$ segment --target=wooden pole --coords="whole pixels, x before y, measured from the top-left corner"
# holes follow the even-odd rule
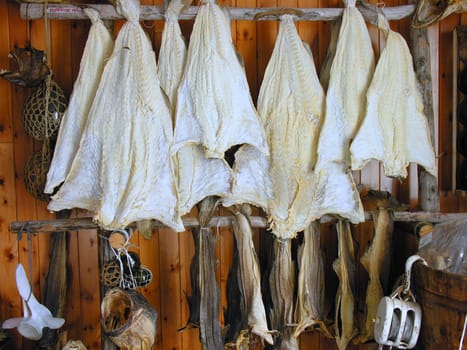
[[[84,4],[80,5],[62,4],[47,4],[47,15],[49,19],[66,20],[89,19],[83,12],[82,8],[91,7],[99,11],[102,20],[113,20],[124,19],[124,17],[117,13],[113,5]],[[296,10],[302,14],[295,19],[299,21],[319,21],[321,20],[328,21],[336,19],[342,15],[343,8],[300,8]],[[253,20],[257,21],[270,20],[276,20],[280,17],[277,15],[265,15],[257,18],[258,14],[269,12],[278,8],[244,8],[226,7],[232,20]],[[387,7],[380,9],[389,20],[399,20],[409,16],[415,11],[415,5],[401,5],[403,6]],[[44,4],[26,4],[22,3],[20,9],[21,18],[26,19],[39,19],[44,17]],[[164,6],[148,6],[140,6],[140,20],[161,20],[165,19]],[[194,19],[199,9],[199,6],[189,6],[183,10],[179,17],[179,20],[190,20]],[[375,16],[375,9],[370,5],[359,6],[364,16],[371,22]]]
[[[73,218],[71,219],[41,220],[31,221],[19,221],[11,222],[10,227],[10,232],[14,234],[23,231],[27,227],[31,233],[44,233],[60,231],[71,231],[85,229],[99,229],[98,225],[92,221],[92,218]],[[418,222],[420,221],[434,223],[440,223],[447,220],[463,218],[467,217],[467,213],[451,213],[429,212],[406,212],[403,211],[394,213],[394,220],[404,222]],[[234,220],[233,216],[218,216],[212,218],[207,227],[230,227]],[[249,217],[252,227],[261,228],[267,228],[268,226],[266,217],[252,216]],[[199,221],[195,218],[185,218],[183,220],[185,227],[199,227]],[[327,215],[320,220],[321,223],[329,222],[338,219]],[[371,212],[365,212],[365,220],[368,221],[372,220],[371,216]],[[165,227],[161,223],[154,221],[153,228]],[[135,225],[128,226],[135,228]]]
[[[430,46],[427,29],[417,29],[411,28],[410,34],[411,46],[411,50],[413,57],[416,75],[421,87],[424,106],[424,110],[428,120],[432,142],[435,144],[435,136],[433,103]],[[440,212],[440,201],[438,183],[438,179],[427,172],[420,166],[418,167],[419,189],[419,201],[421,210],[428,212]]]

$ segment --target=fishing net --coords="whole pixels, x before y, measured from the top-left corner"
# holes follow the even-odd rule
[[[23,122],[25,130],[32,137],[39,141],[51,138],[55,138],[57,134],[62,116],[66,108],[67,100],[62,90],[55,81],[51,80],[51,75],[49,75],[39,87],[30,95],[25,104],[23,111]]]
[[[45,186],[47,173],[50,165],[51,157],[50,152],[50,148],[47,141],[43,146],[42,150],[35,152],[28,161],[25,166],[24,171],[24,183],[27,191],[30,195],[39,200],[47,202],[50,200],[50,194],[45,194],[43,191]]]

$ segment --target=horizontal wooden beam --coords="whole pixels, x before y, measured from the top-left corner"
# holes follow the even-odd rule
[[[20,14],[23,19],[39,19],[44,17],[45,9],[47,9],[47,16],[49,19],[66,20],[76,20],[89,19],[81,9],[88,7],[94,8],[99,11],[101,18],[105,20],[112,20],[125,19],[118,13],[113,5],[91,4],[83,4],[78,6],[69,4],[48,4],[47,7],[43,4],[28,4],[22,3],[20,6]],[[281,16],[277,14],[279,8],[245,8],[225,7],[227,8],[232,20],[276,20]],[[301,14],[295,18],[299,21],[322,21],[333,20],[341,16],[343,8],[297,8],[293,11]],[[404,6],[386,7],[380,9],[389,20],[399,20],[409,16],[415,11],[415,5],[402,5]],[[164,20],[164,8],[161,6],[146,6],[140,6],[140,20]],[[368,21],[374,24],[376,9],[373,5],[363,3],[359,8]],[[199,6],[189,6],[183,10],[179,18],[181,20],[190,20],[194,19],[199,9]]]
[[[89,217],[85,218],[74,218],[50,220],[28,221],[18,221],[10,223],[10,233],[16,233],[20,232],[27,233],[42,233],[60,231],[72,231],[84,229],[99,229],[98,225],[92,221],[92,218]],[[401,222],[420,222],[439,223],[447,220],[467,217],[467,213],[440,213],[418,212],[394,212],[394,220]],[[209,226],[214,227],[227,227],[232,225],[233,221],[233,216],[216,216],[210,221]],[[264,228],[268,227],[267,218],[259,216],[250,216],[251,227]],[[186,228],[199,226],[199,222],[197,218],[183,218],[184,225]],[[165,226],[157,221],[153,221],[153,228],[160,228]],[[327,216],[321,219],[321,222],[328,222],[337,219]],[[365,212],[365,219],[368,221],[372,220],[370,212]],[[137,227],[134,225],[129,227]]]

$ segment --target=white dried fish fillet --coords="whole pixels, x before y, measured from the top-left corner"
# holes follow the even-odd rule
[[[186,60],[186,55],[187,51],[186,46],[178,21],[179,12],[183,9],[183,4],[179,1],[172,0],[170,3],[165,15],[166,19],[163,30],[158,62],[158,72],[161,87],[168,97],[172,106],[175,106],[176,96],[177,90],[180,83]]]
[[[193,207],[204,198],[215,195],[221,197],[226,196],[230,193],[231,181],[231,170],[229,166],[223,159],[211,158],[206,158],[203,147],[199,145],[187,145],[178,150],[175,156],[174,156],[177,168],[176,170],[178,182],[178,195],[179,205],[178,209],[181,216],[190,212]]]
[[[222,159],[206,158],[203,147],[197,144],[187,144],[179,149],[173,157],[178,186],[178,209],[181,216],[190,212],[194,205],[206,197],[212,195],[225,196],[230,192],[231,170],[227,163]],[[161,86],[169,98],[172,108],[172,114],[175,118],[175,107],[177,96],[177,91],[186,61],[186,46],[178,21],[178,16],[183,7],[182,2],[172,1],[169,5],[166,15],[166,20],[162,36],[162,41],[159,56],[158,72]],[[184,98],[185,94],[179,97]]]
[[[296,29],[292,15],[283,15],[281,20],[278,34],[273,52],[265,72],[258,99],[258,112],[264,125],[271,158],[253,150],[240,152],[236,157],[236,165],[241,170],[237,170],[233,190],[233,196],[248,198],[249,202],[256,202],[266,209],[273,233],[283,239],[294,237],[298,231],[303,230],[311,222],[310,207],[314,191],[313,168],[316,161],[316,153],[318,134],[324,103],[324,93],[318,79],[312,55],[303,44]],[[270,180],[273,187],[269,190]],[[247,164],[240,168],[239,164]]]
[[[364,113],[366,91],[374,70],[374,54],[366,25],[362,16],[355,6],[355,0],[349,0],[343,12],[334,58],[332,62],[329,78],[329,83],[326,96],[326,112],[318,143],[318,157],[315,172],[317,178],[315,204],[317,217],[329,214],[337,215],[348,219],[353,223],[358,223],[364,220],[363,207],[351,173],[348,168],[350,167],[350,159],[349,144],[359,126]]]
[[[105,229],[123,228],[132,222],[147,219],[155,219],[178,231],[183,231],[183,224],[176,210],[177,202],[175,179],[169,149],[173,137],[170,113],[167,101],[160,88],[155,57],[150,41],[139,23],[139,1],[127,0],[118,2],[118,9],[128,20],[122,27],[116,40],[113,52],[105,67],[79,148],[70,172],[61,188],[49,204],[48,208],[54,211],[73,207],[83,208],[94,212],[94,219]]]
[[[405,39],[398,33],[391,30],[386,19],[379,15],[379,25],[387,36],[386,46],[380,56],[374,75],[367,93],[367,106],[365,118],[351,145],[352,169],[361,169],[372,159],[382,161],[385,175],[389,177],[402,178],[407,177],[407,167],[411,161],[422,166],[431,174],[436,177],[438,172],[427,120],[423,110],[424,106],[413,67],[413,60]]]
[[[185,145],[192,143],[203,145],[207,157],[223,158],[226,151],[234,145],[249,144],[256,147],[263,153],[268,154],[264,133],[250,95],[245,73],[236,55],[231,36],[231,27],[228,19],[219,6],[212,2],[207,2],[201,6],[197,15],[190,40],[186,65],[178,93],[174,142],[172,154]]]
[[[223,206],[227,207],[236,204],[250,204],[262,208],[267,212],[273,197],[273,188],[269,172],[270,163],[269,162],[269,156],[261,152],[255,147],[248,145],[243,145],[235,154],[235,160],[233,168],[233,176],[231,190],[222,200]]]
[[[261,291],[261,277],[258,259],[253,242],[251,226],[247,216],[238,210],[235,213],[235,220],[233,224],[233,228],[240,258],[241,287],[243,287],[248,311],[248,324],[252,333],[257,335],[270,344],[273,344],[273,339],[271,333],[268,329],[265,308],[263,302]]]
[[[80,64],[80,69],[73,88],[69,103],[62,119],[57,139],[53,157],[47,177],[44,193],[53,193],[55,189],[63,182],[70,169],[74,158],[78,149],[80,140],[85,127],[89,111],[99,84],[100,79],[106,60],[111,54],[113,46],[113,40],[111,35],[100,18],[97,10],[90,8],[86,8],[82,10],[90,19],[92,23],[84,49]]]
[[[356,224],[365,220],[364,211],[359,194],[350,170],[347,165],[342,162],[330,162],[319,170],[315,172],[316,190],[311,210],[315,218],[319,218],[328,214],[336,215],[347,219]]]
[[[363,118],[365,111],[366,92],[373,74],[375,62],[374,55],[369,34],[362,15],[355,6],[355,0],[349,0],[343,14],[335,54],[330,71],[329,84],[326,96],[326,108],[325,117],[319,138],[317,168],[323,167],[326,163],[334,161],[343,161],[350,166],[350,157],[349,146]]]

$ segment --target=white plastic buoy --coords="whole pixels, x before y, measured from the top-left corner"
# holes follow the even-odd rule
[[[374,330],[375,341],[380,345],[379,350],[384,345],[401,349],[412,349],[416,345],[420,331],[422,314],[421,309],[410,289],[410,276],[411,268],[414,262],[420,260],[425,264],[425,260],[416,254],[407,259],[406,264],[405,278],[401,285],[388,297],[383,297],[378,306]]]

